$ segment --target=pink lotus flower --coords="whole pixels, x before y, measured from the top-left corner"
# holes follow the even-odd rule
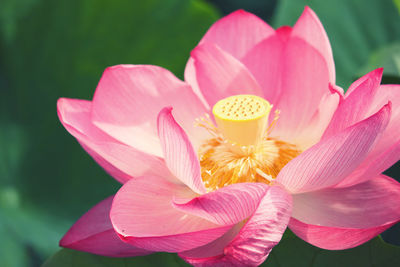
[[[381,173],[399,159],[400,145],[400,85],[380,85],[382,69],[375,70],[353,83],[345,94],[335,83],[335,70],[330,44],[321,23],[311,9],[307,7],[295,25],[273,29],[257,17],[244,11],[237,11],[216,22],[192,52],[185,71],[185,83],[166,70],[156,66],[124,65],[110,67],[104,72],[92,101],[65,99],[58,100],[58,116],[65,127],[103,168],[123,185],[116,195],[105,199],[80,218],[60,242],[61,246],[108,256],[120,257],[142,255],[158,251],[174,252],[195,266],[256,266],[262,263],[280,239],[287,226],[302,239],[323,249],[345,249],[359,245],[374,237],[400,220],[400,184]]]

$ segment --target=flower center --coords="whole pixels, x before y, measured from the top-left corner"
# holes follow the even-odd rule
[[[224,99],[217,102],[213,108],[213,112],[217,126],[216,128],[211,120],[203,118],[197,121],[198,126],[205,127],[214,137],[205,141],[201,146],[199,150],[199,157],[201,168],[201,175],[206,187],[210,191],[235,183],[248,182],[260,182],[271,184],[278,174],[281,169],[292,159],[301,153],[298,147],[292,144],[272,138],[268,136],[271,129],[277,120],[279,112],[275,111],[275,118],[268,128],[268,117],[272,107],[270,103],[264,99],[253,95],[236,95]]]
[[[224,99],[217,102],[213,108],[213,113],[219,129],[227,140],[234,144],[242,146],[256,145],[262,140],[268,123],[268,116],[272,107],[269,102],[257,96],[251,95],[236,95]]]

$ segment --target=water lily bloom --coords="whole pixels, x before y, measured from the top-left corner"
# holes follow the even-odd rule
[[[256,266],[262,263],[288,227],[300,238],[320,248],[335,250],[355,247],[371,239],[400,220],[400,184],[382,173],[400,158],[400,85],[381,85],[382,69],[374,70],[354,82],[345,94],[335,83],[335,70],[330,44],[320,21],[310,8],[306,8],[294,27],[284,26],[275,30],[252,14],[239,10],[217,21],[193,50],[185,70],[185,81],[181,81],[166,69],[147,65],[121,65],[107,68],[99,83],[92,101],[61,98],[58,102],[58,114],[62,123],[99,165],[123,185],[116,195],[105,199],[80,218],[61,240],[61,246],[107,256],[122,257],[142,255],[160,251],[177,253],[186,261],[196,266]]]

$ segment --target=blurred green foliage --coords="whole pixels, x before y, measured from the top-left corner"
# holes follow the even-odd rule
[[[310,5],[316,12],[326,28],[333,47],[339,84],[345,87],[355,78],[365,72],[382,65],[386,67],[385,75],[395,80],[399,79],[398,61],[400,36],[399,13],[391,0],[274,0],[268,1],[208,0],[157,0],[135,1],[113,0],[0,0],[0,238],[0,267],[39,266],[43,260],[58,250],[58,241],[76,219],[97,202],[116,192],[120,185],[111,178],[82,150],[77,142],[63,129],[56,116],[56,102],[59,97],[91,99],[98,81],[104,69],[108,66],[119,64],[152,64],[162,66],[173,71],[178,77],[183,78],[183,70],[191,49],[195,46],[210,25],[223,14],[242,8],[257,14],[275,26],[294,23],[306,5]],[[62,266],[60,260],[65,262],[83,259],[79,266],[117,266],[121,264],[128,266],[160,266],[160,262],[167,264],[184,264],[171,254],[159,254],[133,260],[114,260],[62,249],[50,259],[46,266]],[[270,259],[270,266],[276,260],[283,262],[282,253],[301,247],[319,258],[323,255],[338,255],[344,259],[350,255],[362,255],[367,249],[376,248],[383,257],[394,250],[375,240],[359,248],[338,254],[317,251],[293,236],[274,249]]]
[[[394,3],[398,9],[398,10],[400,14],[400,0],[393,0]]]
[[[370,54],[368,62],[359,74],[360,76],[369,71],[373,67],[377,67],[379,66],[384,68],[385,75],[388,77],[400,77],[400,40],[399,42],[395,42],[388,45],[382,47]]]
[[[245,0],[247,1],[239,0],[208,0],[211,2],[221,11],[224,16],[234,11],[239,9],[243,9],[254,14],[255,14],[269,23],[273,15],[275,10],[276,4],[278,0],[271,0],[265,1],[261,0]]]
[[[389,245],[382,241],[382,239],[378,237],[362,245],[355,248],[341,251],[334,251],[324,250],[313,246],[296,237],[293,233],[289,232],[288,237],[282,240],[272,251],[267,261],[261,266],[270,267],[274,266],[291,267],[297,267],[301,266],[308,267],[335,267],[339,266],[344,267],[386,267],[399,266],[400,262],[400,247]]]
[[[8,233],[0,238],[0,249],[7,257],[0,259],[0,266],[38,266],[43,260],[58,249],[58,241],[76,219],[97,202],[118,191],[119,184],[106,174],[81,148],[59,123],[56,111],[56,102],[59,97],[91,99],[98,81],[107,66],[126,63],[160,65],[182,75],[190,50],[194,47],[206,30],[219,16],[214,8],[200,0],[151,0],[147,1],[67,0],[54,1],[50,0],[6,0],[0,2],[1,39],[0,48],[0,84],[1,88],[0,145],[0,202],[0,232]]]
[[[78,251],[71,250],[67,249],[62,249],[54,255],[45,262],[42,267],[68,267],[73,266],[96,267],[131,267],[135,266],[146,267],[160,266],[165,267],[185,267],[190,266],[177,256],[174,254],[162,253],[158,253],[146,256],[137,257],[133,258],[110,258],[98,256]]]

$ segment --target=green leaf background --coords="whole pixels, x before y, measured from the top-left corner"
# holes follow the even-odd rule
[[[59,97],[91,99],[98,81],[104,69],[108,66],[119,64],[155,64],[169,69],[182,79],[185,64],[190,52],[211,24],[224,14],[240,8],[256,13],[275,27],[285,24],[293,24],[301,13],[305,4],[311,6],[322,20],[330,38],[335,58],[338,84],[345,88],[356,78],[378,66],[385,66],[385,82],[399,82],[400,24],[399,9],[395,8],[399,1],[381,0],[275,0],[269,1],[207,0],[158,0],[134,1],[114,0],[0,0],[0,266],[38,266],[55,253],[43,266],[134,266],[186,266],[183,261],[171,254],[159,254],[131,259],[111,259],[58,248],[58,241],[76,219],[92,206],[117,190],[120,185],[111,178],[82,150],[77,142],[63,129],[56,116],[56,102]],[[387,262],[399,260],[398,248],[390,246],[376,239],[358,248],[341,252],[330,252],[317,249],[289,234],[273,251],[265,266],[326,266],[335,260],[342,266],[386,266]],[[400,242],[399,231],[383,235],[393,243]],[[392,177],[399,178],[398,169],[390,169]],[[369,258],[374,265],[366,265],[366,254]],[[290,258],[297,259],[290,262],[286,262]]]

